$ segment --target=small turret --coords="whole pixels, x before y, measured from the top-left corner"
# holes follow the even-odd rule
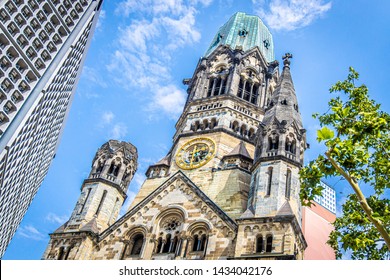
[[[126,198],[126,194],[129,184],[132,179],[137,168],[137,149],[132,144],[115,140],[111,140],[106,143],[98,150],[92,163],[92,169],[88,178],[84,181],[81,194],[70,219],[63,231],[90,231],[93,229],[97,233],[102,231],[113,223],[117,219],[120,208]]]
[[[88,177],[83,183],[80,196],[69,220],[50,235],[50,241],[43,257],[45,259],[90,259],[93,251],[91,248],[96,245],[97,236],[101,233],[116,221],[118,217],[120,209],[126,198],[126,193],[129,185],[137,169],[137,160],[138,156],[136,147],[129,143],[113,140],[108,140],[97,152],[92,162],[92,168]]]

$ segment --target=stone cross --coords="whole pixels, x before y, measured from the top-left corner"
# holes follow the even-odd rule
[[[293,56],[291,55],[293,54],[287,53],[282,57],[283,59],[284,66],[289,66],[290,64],[290,60]]]

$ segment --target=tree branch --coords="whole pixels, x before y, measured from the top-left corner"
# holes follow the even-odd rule
[[[384,226],[381,221],[372,216],[373,212],[371,208],[368,204],[366,199],[361,190],[358,184],[353,177],[350,176],[345,170],[341,168],[338,164],[332,157],[330,154],[332,150],[328,150],[328,151],[324,153],[334,167],[349,183],[352,187],[355,193],[356,194],[361,205],[368,218],[374,225],[377,229],[384,240],[389,250],[390,250],[390,238],[389,234]]]

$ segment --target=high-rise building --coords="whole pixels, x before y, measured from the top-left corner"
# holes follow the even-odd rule
[[[278,62],[274,60],[274,47],[271,33],[259,18],[241,13],[236,13],[220,28],[206,52],[197,65],[192,77],[184,80],[188,95],[184,109],[177,123],[172,147],[164,158],[149,167],[146,173],[147,177],[125,215],[114,222],[118,215],[116,203],[123,203],[123,195],[118,191],[127,189],[128,181],[123,181],[123,174],[132,174],[136,162],[123,159],[129,144],[110,141],[99,150],[93,162],[90,176],[83,184],[81,194],[70,219],[52,234],[43,258],[48,259],[301,259],[307,246],[301,227],[301,204],[299,198],[300,185],[298,172],[302,166],[306,140],[297,99],[290,71],[291,53],[283,56],[283,72],[279,74]],[[98,183],[97,178],[106,178]]]
[[[336,218],[336,194],[335,190],[323,182],[320,182],[321,186],[323,187],[322,196],[315,197],[314,204],[310,207],[303,207],[302,217],[303,215],[303,230],[308,246],[305,251],[304,259],[311,260],[318,260],[325,259],[330,260],[336,258],[334,250],[327,243],[330,233],[334,230],[334,226],[332,224]]]
[[[56,0],[45,1],[39,0],[1,0],[0,6],[0,153],[0,257],[2,256],[45,176],[55,152],[71,103],[98,17],[102,2],[93,0],[62,1]]]

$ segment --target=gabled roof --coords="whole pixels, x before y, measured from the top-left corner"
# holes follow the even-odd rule
[[[170,164],[171,154],[169,154],[167,155],[161,159],[156,163],[150,166],[156,166],[163,165],[170,166]]]
[[[246,219],[253,218],[254,216],[254,211],[252,206],[251,206],[238,218],[241,219]]]
[[[68,221],[66,222],[54,231],[53,233],[61,233],[65,231],[63,230],[67,227]]]
[[[253,161],[252,157],[249,154],[247,150],[243,141],[239,141],[241,142],[228,154],[223,157],[242,157],[247,159],[251,161]]]
[[[231,229],[235,231],[237,229],[237,225],[233,219],[232,219],[221,209],[198,187],[180,170],[173,175],[163,183],[154,191],[146,197],[140,202],[131,209],[123,216],[103,232],[101,234],[99,238],[102,239],[105,237],[117,228],[123,223],[140,210],[148,203],[154,199],[162,192],[171,185],[175,181],[179,179],[185,183],[186,183],[190,190],[191,190],[209,207],[213,210],[213,212],[226,222],[226,223]]]
[[[287,216],[294,215],[294,214],[291,207],[289,202],[287,200],[278,211],[276,214],[276,216]]]
[[[159,166],[164,166],[169,167],[170,165],[171,155],[170,153],[164,157],[157,162],[157,163],[150,165],[145,173],[146,177],[147,175],[148,177],[151,170],[151,168]]]
[[[95,216],[93,219],[83,226],[80,230],[81,231],[85,231],[92,232],[98,234],[99,232],[99,228],[97,224],[97,220]]]

